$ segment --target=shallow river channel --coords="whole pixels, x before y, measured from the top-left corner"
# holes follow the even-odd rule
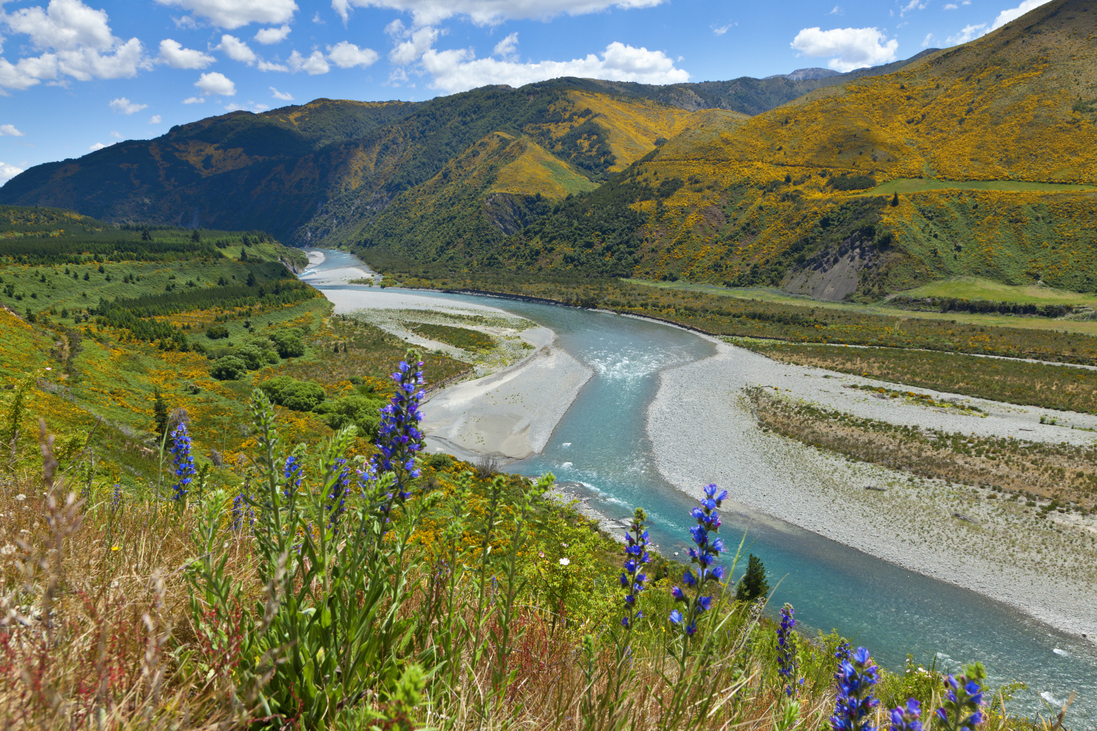
[[[986,665],[994,687],[1014,679],[1027,683],[1006,706],[1013,713],[1049,715],[1047,703],[1056,709],[1074,690],[1076,694],[1066,725],[1070,728],[1097,731],[1097,651],[1092,644],[1059,632],[1004,605],[967,590],[922,576],[767,516],[724,511],[721,533],[733,549],[745,531],[749,551],[761,557],[774,590],[769,606],[773,613],[787,601],[795,607],[797,620],[805,634],[835,630],[871,651],[881,665],[901,672],[908,652],[916,664],[951,671],[978,659]],[[551,470],[560,482],[580,483],[579,491],[591,507],[611,519],[627,519],[635,506],[643,507],[650,517],[652,538],[663,554],[685,553],[693,499],[666,483],[655,468],[645,430],[645,414],[658,386],[659,371],[712,355],[715,346],[693,333],[657,323],[617,315],[494,298],[428,294],[433,297],[488,305],[527,318],[556,332],[559,346],[595,371],[541,453],[507,468],[531,477]],[[325,252],[328,257],[316,270],[332,269],[360,263],[343,252]]]

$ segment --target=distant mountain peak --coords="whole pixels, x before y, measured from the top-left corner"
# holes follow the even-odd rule
[[[788,74],[779,74],[766,77],[766,79],[779,78],[785,78],[791,81],[799,81],[821,79],[841,75],[839,72],[829,69],[815,67],[811,68],[798,69]]]

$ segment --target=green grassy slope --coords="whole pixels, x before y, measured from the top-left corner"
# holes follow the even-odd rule
[[[0,433],[9,434],[13,422],[19,433],[14,450],[6,445],[4,463],[19,471],[42,464],[36,441],[39,418],[59,437],[61,467],[71,480],[153,486],[160,467],[153,418],[154,395],[158,390],[168,409],[185,409],[201,456],[230,463],[249,443],[250,433],[237,427],[248,421],[247,402],[253,388],[281,373],[320,384],[331,401],[363,393],[378,399],[388,392],[385,377],[404,353],[405,344],[379,330],[332,318],[330,304],[311,288],[297,282],[287,267],[303,267],[306,260],[301,251],[286,248],[263,233],[197,231],[166,228],[123,229],[64,210],[0,206],[0,418]],[[288,410],[282,415],[291,438],[310,442],[330,431],[327,415]],[[231,381],[215,378],[216,365],[224,358],[262,357]],[[434,353],[426,357],[436,378],[454,375],[467,366]],[[276,342],[286,336],[300,339],[301,348],[278,351]],[[23,388],[23,410],[12,423],[12,406]]]
[[[1097,128],[1085,100],[1097,97],[1097,53],[1090,42],[1097,34],[1097,14],[1080,0],[1056,0],[972,44],[927,56],[893,74],[845,82],[727,128],[690,130],[668,142],[602,187],[640,191],[674,188],[667,196],[634,195],[628,203],[639,218],[633,235],[643,240],[630,272],[648,279],[683,279],[736,286],[783,286],[792,292],[820,297],[876,297],[944,277],[974,275],[1018,285],[1039,281],[1058,288],[1097,290],[1091,210],[1097,176]],[[594,194],[588,194],[558,222],[544,222],[515,242],[511,262],[516,272],[535,264],[582,277],[585,265],[578,259],[551,253],[574,250],[568,221],[600,215]],[[936,181],[925,184],[905,183],[915,177]],[[599,191],[601,198],[628,195]]]

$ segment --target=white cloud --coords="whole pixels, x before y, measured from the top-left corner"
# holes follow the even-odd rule
[[[180,43],[172,39],[165,39],[160,42],[160,51],[159,60],[172,68],[179,69],[204,69],[216,60],[213,56],[197,50],[184,48]]]
[[[293,101],[294,99],[293,95],[286,92],[282,92],[278,90],[272,86],[270,89],[273,98],[283,101]]]
[[[205,99],[202,97],[190,97],[183,100],[183,104],[187,104],[187,105],[204,103]]]
[[[289,22],[298,8],[294,0],[156,0],[163,5],[179,7],[196,15],[207,19],[219,27],[231,30],[253,23],[278,24]]]
[[[0,161],[0,186],[24,171],[23,169]]]
[[[254,65],[258,61],[258,57],[250,48],[247,44],[234,36],[227,34],[221,36],[221,43],[213,50],[219,50],[225,53],[230,59],[250,65]]]
[[[344,69],[358,66],[367,67],[379,60],[379,54],[371,49],[365,48],[361,49],[356,45],[343,40],[334,46],[328,46],[328,59],[337,66]]]
[[[847,72],[857,68],[882,64],[896,60],[898,45],[897,39],[886,40],[883,34],[875,28],[855,28],[835,29],[824,31],[817,27],[802,29],[792,42],[791,47],[807,57],[832,57],[827,66],[840,72]]]
[[[518,33],[516,32],[507,36],[494,46],[493,55],[507,58],[516,55],[518,43]]]
[[[274,71],[281,72],[289,72],[289,67],[285,65],[260,60],[257,66],[257,70],[264,72]]]
[[[136,76],[137,69],[151,66],[137,37],[123,43],[111,33],[106,12],[92,8],[77,0],[51,0],[45,9],[39,6],[20,9],[8,14],[0,8],[0,23],[14,33],[28,36],[31,45],[44,53],[38,56],[28,56],[13,64],[5,59],[0,59],[0,88],[24,90],[43,81],[63,82],[63,75],[82,81]]]
[[[201,75],[200,79],[194,85],[202,91],[204,95],[212,95],[233,96],[236,92],[235,84],[221,73],[217,72],[209,72]]]
[[[94,152],[105,148],[110,146],[110,145],[99,142],[90,145],[89,150]]]
[[[928,4],[927,0],[912,0],[900,9],[900,15],[902,16],[911,11],[925,9]]]
[[[191,16],[173,17],[173,22],[178,29],[185,30],[196,30],[199,28],[199,24]]]
[[[949,3],[943,6],[944,11],[945,10],[956,10],[960,7],[959,6],[953,3]]]
[[[241,110],[259,113],[270,109],[269,105],[261,104],[250,101],[243,105],[232,103],[226,104],[224,108],[229,112]]]
[[[921,45],[922,48],[927,48],[933,43],[934,35],[932,32],[926,35]]]
[[[97,49],[84,47],[76,50],[60,51],[57,55],[58,69],[59,73],[71,76],[79,81],[88,81],[94,79],[130,78],[136,75],[138,68],[149,68],[151,64],[145,56],[141,42],[136,38],[132,38],[124,44],[118,47],[111,53],[104,53]]]
[[[717,27],[712,27],[713,35],[719,36],[723,36],[730,30],[739,24],[736,22],[731,22],[725,25]]]
[[[32,57],[20,59],[16,64],[12,64],[4,58],[0,58],[0,89],[9,89],[24,90],[44,81],[56,79],[58,72],[58,62],[55,54],[44,54],[39,57]]]
[[[844,14],[841,9],[840,6],[836,5],[829,13],[829,14],[834,15],[842,15]]]
[[[390,61],[396,65],[403,66],[414,62],[430,49],[442,33],[437,29],[430,27],[421,28],[410,32],[405,30],[402,23],[395,21],[386,28],[387,33],[395,37],[405,37],[403,41],[396,44],[389,54]]]
[[[1001,11],[989,30],[993,31],[1001,27],[1029,12],[1051,1],[1049,0],[1024,0],[1018,7]]]
[[[330,66],[320,51],[315,51],[308,57],[303,57],[298,51],[294,51],[287,60],[290,69],[294,72],[304,71],[311,75],[317,75],[326,73],[330,70]]]
[[[416,26],[434,25],[455,16],[466,16],[478,25],[495,25],[508,20],[533,19],[547,19],[564,14],[575,16],[598,12],[613,8],[627,9],[655,7],[664,0],[333,0],[332,5],[346,24],[350,7],[374,7],[402,11],[412,14]]]
[[[946,39],[947,44],[950,46],[966,43],[989,32],[985,23],[976,25],[968,25],[958,33]]]
[[[254,36],[254,40],[264,45],[270,45],[278,43],[284,40],[290,34],[291,30],[290,25],[282,25],[281,27],[260,29]]]
[[[40,49],[71,50],[87,47],[103,50],[111,48],[116,41],[109,27],[107,13],[102,10],[95,10],[77,0],[51,0],[47,8],[35,7],[24,8],[3,16],[3,21],[13,32],[28,35],[34,45]]]
[[[154,115],[149,119],[149,124],[154,125],[162,123],[162,119],[161,115]]]
[[[117,131],[110,131],[110,136],[114,138],[119,140],[123,139],[123,136]]]
[[[4,124],[0,126],[0,136],[10,136],[19,137],[26,135],[11,124]]]
[[[689,80],[688,72],[675,67],[674,62],[661,51],[651,51],[614,42],[607,46],[601,57],[591,53],[584,58],[567,61],[545,61],[533,63],[520,63],[489,58],[476,59],[472,51],[467,49],[439,51],[428,49],[420,60],[421,69],[432,77],[431,87],[452,93],[491,84],[504,84],[519,86],[538,81],[565,76],[573,76],[655,84],[683,83]]]
[[[146,108],[148,104],[140,104],[132,102],[127,97],[121,97],[110,101],[109,106],[114,111],[126,115],[131,115]]]

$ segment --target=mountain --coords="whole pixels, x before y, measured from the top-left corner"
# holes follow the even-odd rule
[[[820,298],[873,297],[945,276],[973,274],[1015,284],[1038,282],[1089,292],[1097,288],[1097,223],[1091,215],[1097,184],[1097,59],[1091,42],[1097,31],[1097,10],[1082,0],[1057,0],[968,45],[926,55],[890,75],[861,78],[820,89],[723,131],[693,130],[674,138],[602,187],[634,191],[626,205],[643,216],[632,237],[641,241],[632,275],[745,285],[769,285]],[[568,220],[599,215],[594,194],[587,205],[565,209],[508,242],[503,256],[518,272],[538,267],[565,270],[580,256],[597,260],[603,253],[598,243],[585,251],[557,233]],[[667,196],[649,196],[651,190],[673,191]]]
[[[81,158],[32,168],[0,187],[0,203],[66,207],[112,222],[158,222],[265,230],[297,245],[350,246],[376,266],[424,276],[491,270],[509,276],[635,276],[745,285],[765,284],[820,298],[875,297],[944,276],[971,274],[1011,283],[1043,282],[1070,289],[1097,290],[1097,225],[1089,214],[1097,181],[1097,56],[1092,47],[1097,15],[1085,0],[1054,0],[973,43],[839,76],[808,68],[779,77],[660,86],[566,78],[521,87],[493,86],[419,103],[369,103],[323,100],[257,115],[239,112],[179,127],[152,141],[122,143]]]
[[[0,188],[0,204],[66,207],[110,222],[263,229],[294,243],[337,245],[366,237],[363,228],[405,191],[427,182],[453,160],[496,133],[527,140],[553,157],[528,181],[558,177],[552,170],[562,165],[588,182],[521,192],[555,198],[601,182],[688,125],[688,112],[723,110],[753,114],[790,100],[834,80],[746,79],[662,87],[629,83],[563,78],[514,89],[498,85],[419,103],[371,103],[322,99],[260,114],[239,111],[177,127],[151,141],[126,141],[76,159],[32,167]],[[502,182],[495,192],[510,193]]]
[[[788,74],[771,76],[766,78],[777,78],[782,77],[794,81],[823,79],[841,75],[837,71],[815,67],[811,68],[799,69]]]

